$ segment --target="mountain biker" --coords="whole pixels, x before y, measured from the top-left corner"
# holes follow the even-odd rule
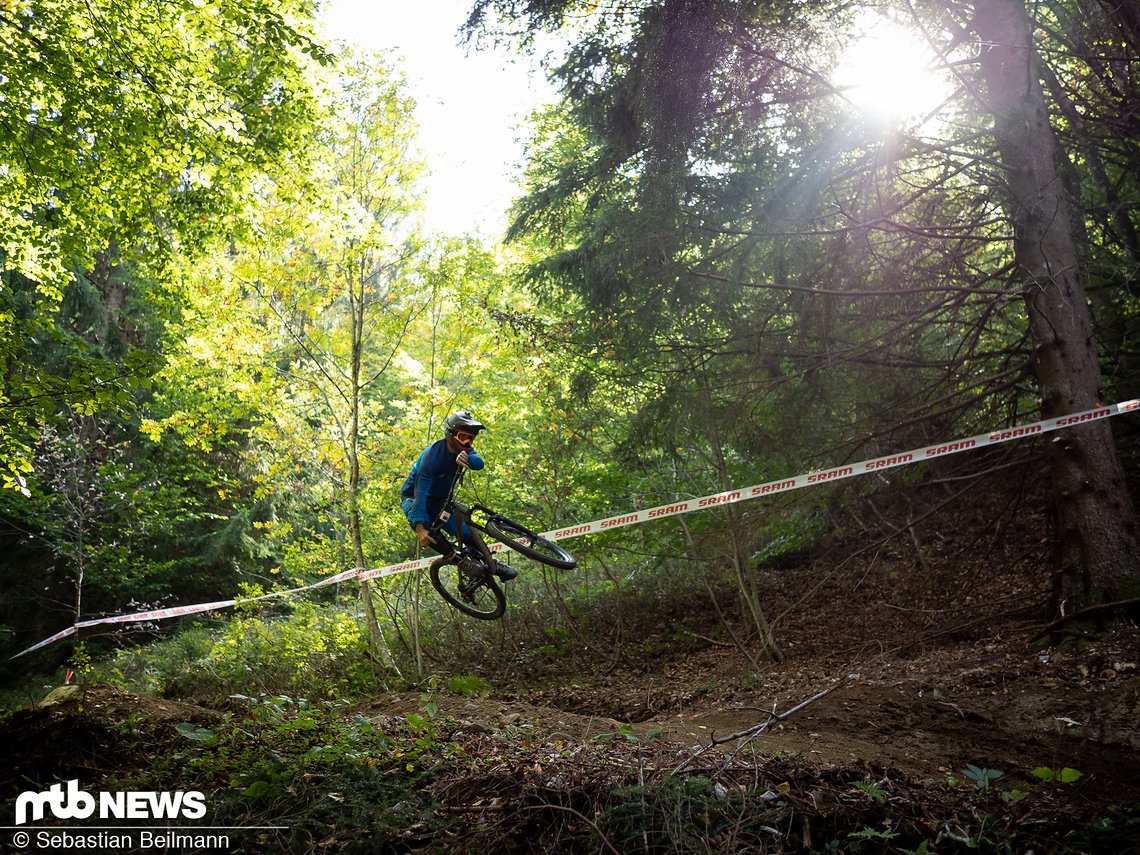
[[[444,436],[424,449],[413,465],[401,489],[401,506],[421,545],[439,552],[448,561],[455,560],[455,546],[444,536],[444,532],[475,548],[502,581],[508,581],[517,577],[517,569],[495,559],[478,533],[452,515],[433,532],[430,528],[440,515],[461,469],[482,470],[486,463],[473,447],[474,439],[485,426],[476,420],[469,411],[458,411],[448,416],[444,423]]]

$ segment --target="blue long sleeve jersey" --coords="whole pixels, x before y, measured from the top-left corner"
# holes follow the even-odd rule
[[[407,513],[408,520],[413,527],[418,524],[430,525],[436,518],[444,505],[458,472],[459,467],[455,459],[457,455],[448,450],[446,439],[440,439],[425,449],[413,465],[401,489],[401,499],[413,499],[412,507]],[[471,448],[468,452],[468,469],[482,470],[486,462]]]

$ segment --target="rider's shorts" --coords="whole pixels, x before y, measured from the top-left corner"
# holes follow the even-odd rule
[[[451,515],[449,519],[439,525],[442,531],[452,536],[457,538],[464,543],[469,542],[471,534],[469,527],[464,523],[461,535],[458,529],[459,521],[457,516]],[[410,514],[414,501],[412,498],[404,498],[401,502],[401,507],[407,518]],[[410,518],[408,523],[411,525]]]

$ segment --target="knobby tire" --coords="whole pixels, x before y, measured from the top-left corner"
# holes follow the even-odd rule
[[[470,616],[484,620],[496,620],[505,613],[506,605],[505,595],[490,573],[484,570],[475,575],[455,564],[434,565],[430,566],[430,578],[432,586],[449,605]]]
[[[573,569],[576,565],[576,559],[567,551],[557,544],[539,536],[522,525],[506,517],[497,514],[487,517],[485,525],[486,532],[506,546],[534,560],[559,569]]]

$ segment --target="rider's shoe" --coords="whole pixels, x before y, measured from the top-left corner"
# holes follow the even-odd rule
[[[468,556],[454,561],[461,569],[471,573],[475,573],[480,574],[485,572],[485,563],[481,560]]]
[[[518,574],[517,570],[511,566],[496,559],[494,563],[494,573],[501,581],[505,582],[510,581],[516,578]]]

